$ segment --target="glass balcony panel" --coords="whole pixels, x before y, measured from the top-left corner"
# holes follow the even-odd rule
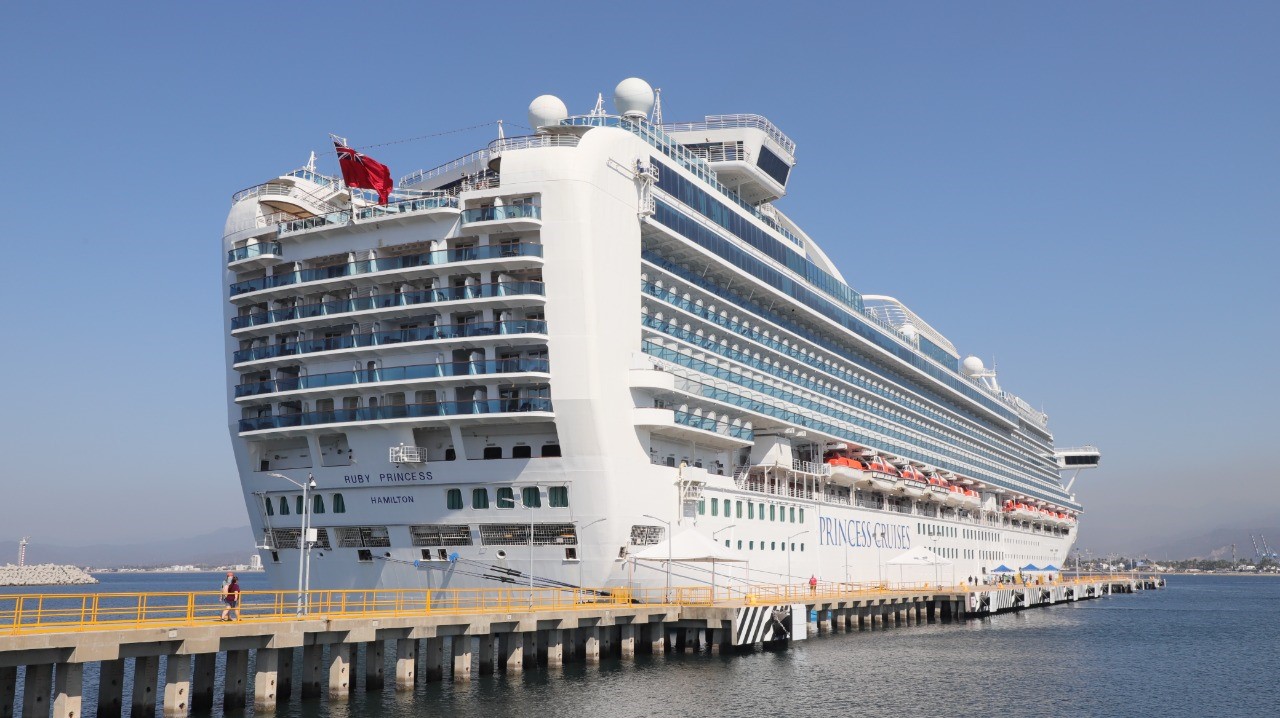
[[[239,420],[239,432],[245,432],[351,422],[440,417],[462,415],[540,412],[552,412],[551,400],[543,396],[529,396],[511,399],[497,399],[398,405],[388,405],[257,417]]]

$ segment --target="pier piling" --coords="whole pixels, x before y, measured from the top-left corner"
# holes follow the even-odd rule
[[[332,700],[347,699],[350,695],[351,671],[353,660],[352,644],[344,643],[334,643],[329,646],[330,653],[328,675],[328,697]]]
[[[397,691],[410,691],[414,689],[417,672],[418,640],[409,638],[402,638],[396,641],[396,649],[397,653],[395,675],[395,685]]]
[[[444,655],[444,640],[441,636],[423,639],[421,650],[424,664],[423,674],[426,681],[440,681],[443,677]]]
[[[278,700],[279,674],[279,649],[261,648],[256,650],[255,661],[254,686],[254,706],[255,714],[269,714],[275,712]]]
[[[210,712],[214,704],[214,700],[217,653],[199,653],[194,656],[190,694],[190,707],[192,712]],[[107,680],[107,662],[103,662],[102,666],[101,681],[105,687]],[[103,716],[103,690],[100,686],[98,716]],[[117,668],[114,680],[118,682],[120,678],[119,668]],[[119,697],[118,691],[116,695],[117,701]],[[115,716],[119,715],[117,708]]]
[[[279,648],[277,655],[278,666],[277,685],[277,700],[282,701],[287,700],[291,695],[292,691],[295,648]]]
[[[0,718],[14,718],[14,703],[16,694],[17,666],[0,667]]]
[[[52,664],[27,665],[24,684],[23,707],[23,718],[47,718],[49,714],[48,700],[52,689]]]
[[[546,632],[547,664],[550,667],[560,667],[564,665],[565,661],[564,651],[565,647],[563,635],[564,631],[560,629],[550,629]]]
[[[304,645],[302,655],[301,686],[301,695],[303,699],[319,697],[323,691],[324,679],[324,664],[323,659],[324,645],[316,643]]]
[[[365,643],[365,691],[381,690],[385,683],[385,640],[376,640]]]
[[[53,718],[81,718],[83,689],[83,663],[67,663],[57,663],[54,669],[53,708],[52,714]]]
[[[192,656],[171,654],[166,659],[165,681],[163,689],[162,710],[164,718],[184,718],[190,709],[191,695]],[[65,712],[55,710],[55,718],[59,716],[65,716]]]
[[[227,706],[239,707],[245,705],[248,654],[248,650],[226,650],[226,657],[224,683],[224,713]]]
[[[97,709],[96,715],[100,718],[121,718],[123,705],[123,689],[124,667],[123,659],[104,660],[100,664]],[[212,683],[210,683],[210,695],[212,695]],[[210,654],[211,659],[217,654]],[[208,705],[212,707],[212,699]]]
[[[452,651],[452,675],[454,682],[465,682],[471,680],[471,670],[472,656],[471,637],[464,635],[455,635],[451,637]]]

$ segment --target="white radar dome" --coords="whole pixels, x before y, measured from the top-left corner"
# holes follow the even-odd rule
[[[529,126],[535,130],[542,127],[558,125],[560,121],[568,117],[568,111],[564,102],[554,95],[541,95],[533,100],[528,109],[528,116]]]
[[[614,93],[614,104],[618,113],[624,116],[648,116],[653,107],[655,99],[652,87],[645,81],[639,78],[632,77],[623,80],[616,87]]]
[[[962,371],[968,376],[973,376],[984,372],[985,368],[981,359],[975,356],[970,356],[965,358],[962,364]]]

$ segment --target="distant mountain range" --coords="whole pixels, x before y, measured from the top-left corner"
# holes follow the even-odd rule
[[[1230,560],[1232,556],[1231,544],[1235,544],[1236,558],[1245,561],[1251,561],[1255,558],[1253,538],[1257,538],[1260,550],[1264,535],[1270,550],[1280,553],[1280,525],[1262,528],[1226,527],[1198,536],[1179,539],[1154,546],[1139,554],[1147,556],[1154,560],[1177,560],[1195,558]]]
[[[247,563],[255,545],[254,538],[248,525],[226,528],[193,537],[164,537],[153,542],[122,544],[97,544],[89,546],[63,546],[41,543],[28,544],[26,560],[30,564],[53,563],[99,568],[152,567],[192,564],[213,564],[218,565]],[[17,563],[18,541],[0,541],[0,563]]]

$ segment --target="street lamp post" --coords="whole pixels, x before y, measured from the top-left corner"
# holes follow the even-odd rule
[[[580,548],[582,547],[581,531],[595,524],[607,520],[609,517],[600,517],[582,526],[577,526],[578,522],[575,520],[574,522],[576,529],[575,533],[577,534]],[[582,556],[578,555],[579,577],[579,588],[581,591],[583,582]]]
[[[934,548],[935,559],[933,559],[935,567],[935,588],[940,584],[939,563],[939,558],[937,550],[938,537],[935,535],[932,540]]]
[[[268,473],[273,477],[283,479],[302,489],[303,508],[299,541],[299,561],[297,599],[297,615],[301,616],[307,613],[309,585],[309,563],[310,543],[309,539],[311,506],[308,495],[309,489],[317,487],[313,475],[309,473],[305,484],[279,473]],[[304,573],[304,563],[306,566]]]
[[[878,579],[883,589],[885,584],[884,571],[882,557],[882,546],[886,538],[886,531],[883,526],[878,530],[876,543],[877,551]]]
[[[524,500],[522,487],[522,494],[518,502],[522,508],[530,509],[530,521],[529,526],[530,532],[528,544],[529,562],[529,605],[532,610],[534,600],[533,596],[534,586],[534,558],[533,554],[534,538],[534,522],[535,518],[533,506],[527,504]]]
[[[787,560],[787,571],[788,585],[790,585],[792,577],[791,566],[791,552],[792,554],[791,545],[791,539],[809,533],[809,530],[805,530],[788,537],[786,546]]]
[[[673,551],[672,522],[647,514],[641,516],[661,522],[667,526],[668,559],[666,563],[666,586],[665,601],[669,603],[671,599],[671,566]]]

